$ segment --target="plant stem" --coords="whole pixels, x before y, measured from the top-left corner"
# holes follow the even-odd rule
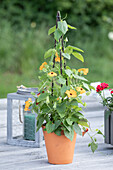
[[[45,82],[44,83],[39,90],[40,91],[43,87],[48,81],[48,80]]]

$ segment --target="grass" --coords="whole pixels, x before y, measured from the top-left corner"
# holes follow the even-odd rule
[[[15,91],[17,91],[17,87],[16,86],[20,85],[24,85],[28,87],[37,87],[38,85],[38,81],[36,76],[35,75],[34,73],[32,76],[28,76],[24,74],[23,75],[15,74],[7,73],[3,73],[1,74],[0,75],[0,98],[5,98],[7,97],[7,93],[17,92]]]

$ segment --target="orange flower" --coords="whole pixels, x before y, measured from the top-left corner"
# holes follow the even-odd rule
[[[57,101],[60,99],[58,96]]]
[[[87,131],[88,133],[88,128],[86,128],[86,130],[82,132],[82,136],[84,136]]]
[[[78,69],[78,73],[79,72],[83,71],[83,74],[86,75],[88,75],[86,74],[90,71],[89,70],[88,68],[80,68],[82,69]]]
[[[77,94],[75,90],[69,89],[71,90],[67,90],[65,93],[69,96],[67,97],[73,97],[73,98],[77,97]]]
[[[29,111],[31,110],[27,107],[25,107],[24,111]]]
[[[30,102],[32,102],[31,98],[29,98],[28,101],[25,102],[25,107],[24,111],[30,111],[29,106],[30,106]]]
[[[55,55],[56,55],[55,61],[57,62],[60,62],[60,56],[59,58],[57,51]],[[63,60],[63,57],[62,58]]]
[[[77,87],[76,89],[79,93],[80,91],[80,94],[82,94],[86,92],[82,87]]]
[[[51,77],[57,76],[58,75],[54,72],[51,72],[47,74]]]
[[[59,57],[57,51],[55,54],[56,57]]]
[[[42,68],[46,68],[44,66],[48,64],[45,62],[43,63],[42,64],[39,69],[42,70],[44,69]]]
[[[56,62],[60,62],[60,57],[58,55],[55,59]]]

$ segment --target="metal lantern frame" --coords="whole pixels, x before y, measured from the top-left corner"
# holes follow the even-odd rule
[[[13,93],[9,93],[7,96],[7,143],[11,145],[25,146],[32,147],[39,147],[39,148],[43,146],[43,135],[41,127],[40,129],[37,133],[36,131],[36,127],[37,119],[36,120],[37,116],[37,113],[35,113],[35,141],[26,140],[22,138],[23,139],[17,138],[19,137],[13,138],[12,132],[13,128],[12,117],[13,109],[12,104],[13,100],[19,100],[19,101],[23,100],[25,101],[29,99],[27,98],[31,98],[32,100],[33,101],[34,101],[34,97],[30,94],[25,95],[21,94]]]

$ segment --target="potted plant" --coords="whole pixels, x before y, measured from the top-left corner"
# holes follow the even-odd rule
[[[38,88],[39,92],[38,94],[32,93],[35,98],[35,103],[30,102],[25,106],[26,110],[32,105],[33,109],[37,114],[37,132],[42,126],[44,135],[48,158],[49,163],[56,164],[64,164],[71,163],[73,159],[75,143],[76,141],[76,135],[78,134],[82,136],[90,129],[88,120],[84,116],[82,112],[82,108],[79,104],[83,105],[84,108],[87,104],[82,102],[82,94],[85,93],[88,95],[90,94],[90,90],[93,88],[88,80],[83,76],[88,74],[88,68],[72,69],[66,65],[67,60],[70,60],[72,56],[83,62],[85,61],[81,53],[83,53],[83,50],[71,45],[67,45],[68,39],[65,34],[71,29],[76,31],[76,28],[68,24],[65,19],[61,19],[60,12],[57,13],[56,25],[49,29],[48,35],[54,33],[55,42],[55,46],[47,51],[44,56],[45,59],[50,58],[48,62],[45,61],[40,67],[41,74],[39,78],[41,82]],[[91,143],[89,145],[93,152],[97,149],[97,145],[96,140],[94,136],[89,135],[91,139]],[[98,129],[95,134],[102,134]]]
[[[108,89],[109,85],[105,83],[102,83],[98,85],[97,84],[96,91],[100,96],[101,97],[103,106],[105,106],[104,117],[104,129],[105,139],[105,143],[110,144],[112,144],[113,146],[113,122],[112,124],[113,120],[113,113],[112,115],[113,111],[113,89],[109,89],[110,93],[110,96],[106,97],[105,96],[105,89]]]

